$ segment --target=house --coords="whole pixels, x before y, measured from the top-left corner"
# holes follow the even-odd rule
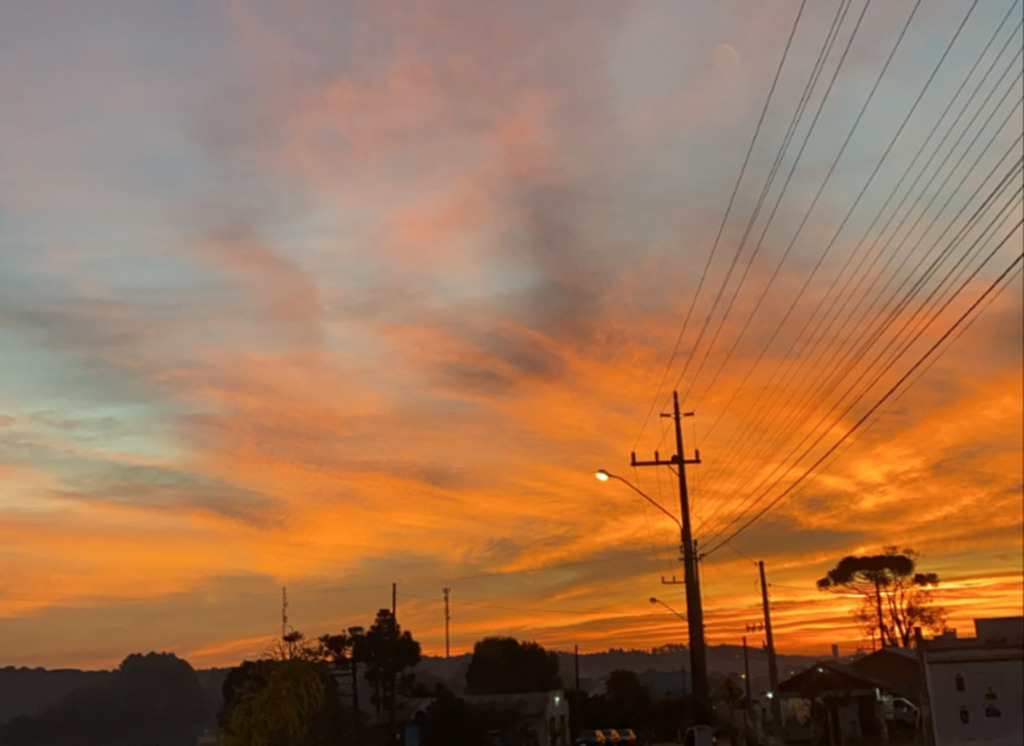
[[[883,704],[885,695],[891,696],[894,692],[885,681],[835,660],[829,659],[820,661],[804,671],[780,683],[778,689],[783,717],[783,737],[786,743],[818,743],[824,735],[827,742],[838,746],[868,740],[884,741],[889,737]]]
[[[903,697],[919,705],[921,697],[921,681],[920,668],[915,651],[909,648],[893,647],[885,647],[853,661],[849,664],[851,668],[884,683],[885,689],[894,696]]]
[[[570,731],[569,704],[562,689],[545,692],[537,692],[484,695],[463,695],[459,697],[475,708],[497,712],[513,713],[516,717],[515,732],[494,732],[490,734],[490,742],[499,745],[507,742],[520,743],[526,746],[571,746],[572,739]],[[419,721],[433,702],[433,698],[410,698],[402,701],[396,713],[396,721],[402,724],[403,742],[406,746],[417,746],[420,742]]]
[[[464,695],[464,699],[473,706],[483,709],[514,712],[519,715],[527,733],[526,740],[539,746],[570,746],[572,742],[570,730],[569,705],[563,690],[554,690],[546,692],[533,692],[513,694],[478,695]]]
[[[1024,699],[1024,617],[975,619],[976,638],[957,638],[955,631],[932,640],[920,640],[920,650],[926,681],[930,725],[936,746],[956,746],[969,743],[973,746],[1017,746],[1024,742],[1024,715],[1021,710]]]

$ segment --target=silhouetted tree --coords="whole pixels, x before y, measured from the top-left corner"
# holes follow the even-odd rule
[[[462,699],[454,696],[451,692],[443,690],[429,706],[421,723],[421,735],[423,746],[479,746],[485,742],[487,730],[483,715],[475,708]]]
[[[352,626],[346,631],[336,635],[324,634],[319,639],[321,657],[349,678],[351,690],[351,698],[350,702],[352,723],[352,732],[359,734],[362,728],[359,705],[359,665],[365,662],[366,648],[364,627]]]
[[[168,746],[191,746],[208,713],[196,673],[187,662],[167,653],[150,653],[145,655],[133,654],[127,657],[112,676],[101,684],[72,691],[57,705],[35,716],[20,716],[0,728],[0,743],[11,746],[62,746],[69,743],[78,746],[115,746],[158,743]]]
[[[357,659],[366,663],[366,679],[375,689],[371,699],[377,710],[378,715],[384,710],[390,712],[393,723],[399,678],[402,671],[417,664],[421,657],[420,644],[414,640],[410,632],[403,632],[389,609],[381,609],[367,633],[355,642],[354,653]]]
[[[553,690],[562,687],[557,656],[534,642],[519,643],[516,639],[509,637],[489,637],[477,642],[466,674],[467,688],[471,694],[497,694]]]
[[[256,661],[246,661],[229,673],[223,685],[224,703],[218,716],[224,746],[314,746],[336,742],[342,727],[342,716],[336,683],[320,653],[320,649],[305,643],[301,633],[293,632],[284,636],[267,657]]]
[[[635,672],[621,669],[614,669],[605,680],[605,693],[611,713],[607,721],[618,727],[642,727],[647,723],[651,704],[650,690],[643,686]]]
[[[918,553],[911,548],[885,547],[882,554],[869,556],[846,556],[823,578],[817,581],[817,589],[838,592],[853,591],[864,599],[854,615],[873,636],[876,632],[883,647],[890,646],[910,647],[915,625],[934,631],[945,629],[945,610],[934,602],[930,591],[940,582],[936,573],[916,573]]]

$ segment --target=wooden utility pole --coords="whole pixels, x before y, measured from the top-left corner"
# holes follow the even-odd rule
[[[935,746],[935,740],[934,723],[926,659],[925,642],[920,627],[914,627],[914,636],[919,675],[921,683],[921,723],[923,727],[924,742],[925,746]]]
[[[392,586],[392,590],[391,611],[393,618],[397,619],[397,583],[393,581]]]
[[[746,707],[750,709],[752,701],[749,662],[747,639],[744,635],[743,640],[744,677],[745,683],[745,689]]]
[[[446,659],[450,658],[450,634],[449,630],[450,618],[449,602],[450,594],[450,587],[443,588],[444,596],[444,610],[445,632],[445,643]]]
[[[777,731],[781,726],[781,702],[778,690],[778,669],[771,621],[768,588],[765,576],[764,561],[758,561],[762,594],[764,621],[764,627],[766,638],[771,692],[770,705],[773,722]]]
[[[693,539],[685,468],[687,464],[700,464],[699,452],[695,452],[695,459],[689,460],[684,457],[684,452],[681,423],[682,416],[692,416],[692,412],[680,415],[678,392],[673,392],[673,413],[660,415],[673,418],[675,428],[676,454],[668,460],[662,460],[656,451],[654,461],[637,461],[635,453],[632,453],[631,466],[668,466],[676,471],[678,477],[681,514],[681,545],[685,585],[694,706],[694,719],[696,724],[711,725],[711,701],[708,681],[702,605],[697,564],[696,544]]]

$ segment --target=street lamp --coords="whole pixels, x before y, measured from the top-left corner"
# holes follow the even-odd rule
[[[666,603],[655,597],[652,597],[649,599],[651,604],[660,604],[673,614],[685,622],[688,621],[687,617]]]
[[[683,621],[688,623],[688,619],[682,614],[666,603],[655,597],[650,597],[650,604],[660,604],[673,614]],[[686,668],[684,663],[681,667],[681,683],[682,687],[680,695],[685,696],[686,692]]]
[[[671,516],[680,529],[680,533],[686,600],[694,699],[694,722],[699,725],[710,725],[712,719],[711,700],[708,682],[707,658],[696,546],[693,537],[685,465],[701,463],[698,452],[693,459],[685,458],[681,424],[682,417],[692,414],[680,412],[678,392],[673,392],[673,410],[671,414],[662,413],[662,417],[671,417],[674,423],[676,452],[668,459],[663,459],[656,450],[653,460],[637,460],[635,452],[631,453],[631,467],[666,466],[679,478],[680,519]],[[666,514],[671,515],[634,486],[619,478]],[[598,477],[606,480],[614,476],[605,471]]]
[[[600,469],[594,474],[599,481],[606,481],[613,479],[620,481],[625,484],[635,492],[667,516],[682,530],[682,525],[679,519],[669,511],[629,481],[622,477],[611,473],[604,469]]]

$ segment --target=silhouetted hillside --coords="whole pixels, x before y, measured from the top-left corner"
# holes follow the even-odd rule
[[[165,746],[194,746],[197,734],[213,721],[197,674],[187,662],[169,653],[130,654],[115,672],[107,673],[101,681],[71,690],[54,705],[32,714],[24,713],[16,715],[0,726],[0,743],[4,746],[134,746],[159,743]]]
[[[18,715],[27,714],[34,715],[58,704],[63,698],[74,690],[103,683],[113,675],[111,671],[84,671],[73,669],[48,670],[41,668],[16,668],[11,666],[0,669],[0,724]]]
[[[614,650],[598,653],[580,654],[579,659],[580,689],[592,693],[603,692],[604,682],[612,671],[618,669],[634,671],[638,674],[649,672],[678,672],[684,664],[689,672],[689,654],[684,645],[648,650]],[[431,686],[435,683],[442,683],[455,693],[464,693],[466,684],[465,673],[472,657],[469,653],[449,658],[424,656],[415,670],[417,681]],[[720,680],[728,675],[737,680],[744,669],[742,646],[732,645],[708,647],[708,672]],[[780,676],[784,679],[790,670],[802,671],[816,661],[817,657],[794,655],[778,655]],[[748,649],[752,682],[767,677],[767,654],[759,646]],[[574,688],[575,658],[572,652],[557,652],[561,676],[567,688]]]
[[[19,715],[38,716],[57,707],[73,692],[109,685],[116,673],[111,671],[54,670],[6,667],[0,670],[0,726]],[[581,689],[591,693],[600,693],[609,674],[616,669],[631,670],[644,677],[650,687],[664,673],[664,686],[653,685],[652,689],[678,691],[680,668],[684,663],[689,673],[689,656],[685,646],[667,646],[656,650],[613,650],[600,653],[580,654],[579,659]],[[465,693],[465,675],[472,656],[467,653],[449,658],[424,656],[414,670],[416,681],[430,689],[439,682],[457,694]],[[212,727],[214,716],[222,701],[222,686],[229,669],[203,669],[195,672],[205,712],[195,725]],[[742,647],[733,645],[711,646],[708,651],[709,670],[715,682],[729,675],[737,681],[743,669]],[[749,649],[751,678],[756,690],[767,686],[767,655],[759,646]],[[813,657],[781,655],[779,659],[780,675],[785,678],[793,671],[802,671],[818,659]],[[573,653],[557,652],[561,676],[567,688],[574,688],[575,662]]]

